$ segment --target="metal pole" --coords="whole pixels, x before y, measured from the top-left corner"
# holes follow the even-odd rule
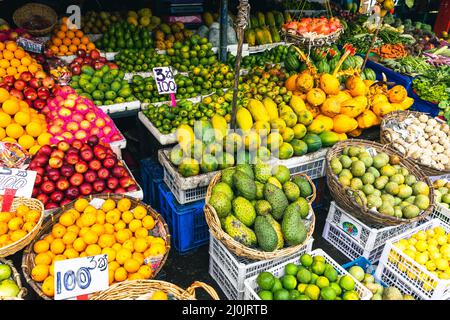
[[[227,56],[227,45],[228,13],[228,0],[221,0],[220,13],[220,44],[219,57],[222,62],[226,62]]]
[[[232,111],[231,116],[231,129],[234,130],[236,125],[236,109],[238,89],[240,72],[240,68],[242,56],[242,50],[244,38],[244,31],[248,24],[250,12],[250,6],[247,0],[241,0],[238,6],[238,12],[235,24],[236,28],[237,37],[238,43],[235,66],[235,73],[233,91]]]
[[[379,32],[381,28],[384,18],[385,17],[382,17],[379,25],[375,31],[373,38],[372,38],[370,46],[367,52],[366,53],[363,63],[361,67],[361,71],[365,70],[364,69],[370,53],[377,38]]]

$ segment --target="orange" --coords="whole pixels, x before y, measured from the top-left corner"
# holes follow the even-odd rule
[[[123,212],[130,210],[131,206],[131,201],[127,198],[123,198],[117,202],[117,209]]]
[[[120,264],[116,261],[111,261],[113,262],[109,262],[108,265],[108,269],[111,270],[115,271],[116,270],[120,267]]]
[[[41,147],[42,146],[36,145],[32,146],[28,151],[31,155],[35,155],[38,152]]]
[[[14,118],[15,122],[23,126],[26,126],[31,120],[31,118],[30,113],[28,113],[24,111],[18,111],[14,116]]]
[[[122,221],[128,224],[129,223],[134,219],[133,213],[130,211],[124,211],[121,216]]]
[[[138,252],[134,252],[132,255],[132,258],[138,261],[141,266],[144,262],[144,258],[145,258],[143,254],[143,253]]]
[[[4,50],[5,46],[6,45],[2,42],[0,42],[0,50]]]
[[[118,267],[120,268],[116,269],[114,275],[115,281],[119,281],[117,282],[123,281],[127,279],[127,271],[122,267]]]
[[[9,60],[13,59],[14,57],[14,53],[9,50],[3,50],[3,58]]]
[[[21,239],[27,235],[27,232],[24,230],[15,230],[17,231],[13,231],[10,236],[12,241],[15,242]]]
[[[165,240],[163,238],[159,237],[153,237],[151,241],[151,245],[156,244],[161,244],[159,245],[165,246],[166,244],[165,245]]]
[[[68,29],[67,25],[65,24],[67,23],[65,23],[61,25],[60,28],[61,31],[66,32]]]
[[[64,38],[62,42],[64,43],[62,44],[68,47],[71,45],[71,39],[67,38]]]
[[[132,258],[127,260],[126,260],[124,264],[124,267],[127,272],[132,273],[137,272],[139,269],[140,265],[138,261]]]
[[[11,66],[12,67],[8,67],[6,70],[7,74],[10,75],[15,75],[17,74],[17,70],[16,68]]]
[[[73,39],[75,36],[75,32],[71,30],[70,30],[66,32],[66,37],[70,39]]]
[[[120,248],[116,253],[116,260],[119,264],[123,265],[125,262],[126,261],[132,257],[132,252],[131,254],[130,250],[124,248]]]
[[[110,211],[116,208],[116,204],[114,200],[110,199],[108,199],[102,204],[101,211],[102,209],[105,213],[106,212]]]
[[[29,149],[33,146],[34,146],[35,142],[34,138],[29,135],[22,135],[18,140],[19,145],[21,145],[24,149],[28,150]]]
[[[89,245],[97,243],[98,239],[98,234],[95,232],[91,230],[88,230],[84,236],[83,234],[83,239],[85,243]]]
[[[117,210],[112,210],[106,213],[106,221],[109,223],[113,224],[117,223],[120,219],[120,212]]]
[[[14,53],[15,58],[20,59],[26,56],[26,52],[21,48],[18,48]]]
[[[80,228],[76,225],[72,225],[68,227],[67,228],[67,232],[71,232],[76,234],[77,236],[80,230]]]
[[[149,230],[153,229],[155,225],[155,222],[152,216],[145,216],[142,220],[143,227]]]
[[[6,132],[7,136],[12,138],[15,139],[16,139],[22,136],[24,132],[23,127],[16,123],[10,123],[6,128]]]
[[[93,206],[89,205],[84,209],[83,213],[88,214],[94,214],[94,216],[97,212],[97,208],[96,210]]]
[[[65,233],[62,239],[64,243],[64,244],[69,245],[69,244],[73,244],[74,242],[77,238],[77,234],[71,231],[69,231]]]
[[[18,75],[19,75],[24,72],[27,72],[28,70],[27,66],[21,65],[20,65],[16,68],[17,70]]]
[[[25,222],[22,228],[22,230],[25,230],[27,232],[31,232],[34,228],[36,225],[36,223],[34,222],[28,221],[30,222]]]
[[[73,259],[79,257],[79,253],[74,249],[72,248],[68,248],[63,252],[65,253],[63,253],[66,258],[67,256],[67,259]]]
[[[65,55],[68,51],[68,47],[65,45],[61,45],[59,48],[59,53],[62,53],[60,54]]]
[[[108,262],[111,262],[115,260],[116,252],[114,249],[110,248],[103,248],[102,250],[102,254],[107,254],[108,258]]]
[[[24,223],[22,218],[18,217],[13,217],[8,223],[8,227],[11,231],[15,231],[21,229]]]
[[[129,274],[127,279],[130,280],[140,280],[144,279],[142,275],[138,273],[131,273],[133,274]]]
[[[87,44],[87,50],[90,51],[95,49],[95,44],[91,42]]]
[[[31,210],[25,205],[22,204],[20,205],[16,208],[16,215],[22,217],[28,212]]]
[[[49,234],[48,234],[41,240],[44,240],[48,242],[49,244],[53,242],[55,238],[53,237],[51,233]]]
[[[28,68],[29,72],[33,73],[33,74],[39,70],[40,70],[40,66],[38,64],[34,63],[33,63],[29,65]]]
[[[59,223],[58,223],[54,225],[52,229],[52,235],[56,238],[62,238],[66,232],[66,227]]]
[[[102,249],[101,249],[99,245],[95,244],[91,244],[86,248],[85,252],[86,252],[88,256],[93,256],[101,254]]]
[[[62,261],[68,259],[62,254],[58,254],[53,257],[53,261]]]
[[[146,265],[141,265],[138,271],[139,274],[145,279],[149,279],[152,275],[152,270],[150,266]]]
[[[78,46],[81,42],[80,38],[73,38],[72,40],[72,44],[76,46]]]
[[[99,224],[95,223],[97,224],[94,224],[91,228],[91,230],[95,232],[98,236],[100,236],[105,233],[105,229],[103,225]]]
[[[0,67],[0,77],[2,77],[6,76],[6,70],[5,69]]]
[[[52,258],[49,254],[45,253],[40,253],[36,255],[34,261],[36,265],[40,265],[41,264],[46,265],[50,265],[52,262]]]
[[[3,235],[7,233],[8,231],[8,226],[6,222],[0,222],[0,235]]]
[[[106,223],[105,225],[104,223],[105,233],[108,234],[113,235],[115,231],[115,229],[113,225],[108,223]]]
[[[45,295],[49,297],[53,297],[54,295],[54,277],[52,276],[48,276],[44,281],[42,285],[42,290]]]
[[[102,225],[105,224],[106,216],[106,214],[101,210],[97,210],[97,219],[96,221],[97,223]]]
[[[62,40],[56,36],[55,35],[51,37],[51,43],[56,46],[60,46],[62,44]]]
[[[144,218],[147,214],[147,208],[146,210],[143,206],[137,205],[133,210],[133,212],[135,219],[139,219],[140,220]]]
[[[41,213],[36,210],[31,210],[27,212],[24,215],[25,218],[24,218],[26,222],[33,222],[37,223],[38,222],[41,215]]]
[[[122,245],[123,248],[127,249],[131,252],[135,251],[134,250],[134,243],[133,239],[132,239],[125,241]]]
[[[1,212],[0,217],[0,222],[6,222],[6,223],[14,217],[14,214],[10,212]]]
[[[16,68],[21,65],[21,64],[20,60],[19,60],[15,58],[14,58],[10,61],[10,65],[13,67],[17,67]]]
[[[85,250],[86,246],[86,244],[82,238],[77,238],[73,243],[73,248],[77,251],[79,252],[83,252]]]
[[[115,230],[118,231],[126,228],[126,223],[123,221],[121,220],[119,221],[115,224],[114,225]]]
[[[129,227],[130,231],[134,232],[138,229],[142,227],[142,223],[141,220],[134,219],[129,223]]]
[[[72,44],[70,45],[69,46],[69,51],[67,52],[71,52],[69,53],[75,54],[77,50],[78,49],[76,45]]]
[[[90,43],[90,41],[88,37],[86,36],[82,36],[81,39],[81,43],[86,45]]]
[[[80,218],[81,218],[82,222],[85,227],[89,227],[96,223],[96,215],[95,213],[91,213],[87,212],[89,213],[83,213]]]
[[[116,232],[115,237],[117,241],[118,242],[122,244],[126,241],[130,239],[131,237],[129,233],[125,230],[124,231],[123,229]]]
[[[136,230],[134,234],[136,238],[141,238],[145,239],[148,235],[148,230],[142,227]]]
[[[89,205],[89,203],[87,199],[81,198],[77,200],[76,200],[74,204],[74,208],[79,212],[83,212]]]
[[[10,98],[3,102],[2,109],[4,112],[10,115],[15,115],[19,110],[19,104],[17,100],[15,99]]]
[[[10,66],[9,60],[5,59],[1,59],[0,62],[0,67],[6,69]],[[6,89],[1,88],[4,90]]]
[[[75,33],[75,36],[80,39],[84,36],[84,34],[81,30],[77,30]]]
[[[0,128],[0,140],[1,140],[6,137],[6,133],[5,128],[4,130],[1,126]]]
[[[136,240],[134,243],[134,250],[137,252],[141,253],[145,252],[147,248],[147,244],[145,239],[141,238],[137,239]]]
[[[80,44],[79,46],[78,44],[78,49],[81,49],[86,50],[87,48],[85,44]]]
[[[50,48],[51,51],[55,54],[57,54],[59,51],[59,46],[55,45],[51,45]]]
[[[26,57],[22,57],[20,61],[23,67],[24,65],[25,67],[30,65],[32,62],[29,56],[24,56]]]
[[[0,127],[5,128],[11,123],[11,116],[8,114],[4,112],[0,112]]]
[[[122,247],[120,243],[114,243],[114,246],[113,244],[112,249],[114,249],[116,252],[120,250]]]
[[[58,31],[56,34],[57,37],[62,40],[63,39],[66,37],[66,33],[63,31]]]
[[[108,267],[108,279],[109,285],[113,284],[115,277],[115,272]]]
[[[157,243],[156,244],[152,244],[149,250],[150,256],[155,256],[164,254],[166,251],[166,250],[165,246]]]
[[[14,51],[18,49],[18,47],[15,41],[8,41],[6,44],[6,49],[10,51]]]
[[[63,241],[60,239],[56,239],[51,243],[50,247],[51,251],[55,254],[59,254],[63,253],[65,249],[65,245]]]
[[[31,274],[32,279],[38,282],[40,282],[44,281],[47,277],[49,273],[49,267],[46,265],[37,265],[32,269]]]
[[[68,227],[74,224],[75,222],[75,216],[70,213],[66,212],[60,216],[59,221],[60,224],[66,227]]]

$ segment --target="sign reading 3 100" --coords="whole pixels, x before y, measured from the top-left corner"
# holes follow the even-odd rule
[[[165,94],[176,93],[177,89],[177,85],[176,85],[172,69],[169,65],[165,67],[157,67],[153,68],[153,72],[159,94]]]

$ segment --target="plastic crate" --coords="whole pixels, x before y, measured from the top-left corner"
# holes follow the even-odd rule
[[[302,173],[308,175],[311,179],[315,179],[320,178],[325,176],[325,164],[326,160],[325,158],[328,148],[323,148],[318,151],[298,157],[294,157],[289,159],[283,160],[277,160],[276,164],[285,166],[289,169],[291,174]]]
[[[210,257],[209,268],[209,274],[221,289],[224,293],[228,300],[244,300],[244,291],[237,291],[231,282],[230,278],[226,274],[219,265],[219,262],[211,258]]]
[[[361,300],[370,300],[372,294],[363,284],[358,281],[352,276],[342,267],[321,249],[317,249],[309,253],[312,257],[319,255],[324,257],[327,263],[331,264],[337,271],[339,275],[348,275],[354,279],[355,283],[355,290],[358,294]],[[247,300],[261,300],[256,292],[258,287],[256,280],[258,275],[256,275],[244,281],[245,286],[244,299]],[[271,273],[278,278],[284,275],[284,267],[289,263],[298,263],[298,255],[296,257],[288,260],[266,271]]]
[[[390,271],[390,275],[395,277],[407,284],[415,295],[427,300],[444,300],[450,298],[450,280],[444,280],[439,278],[407,255],[401,250],[393,245],[401,239],[407,239],[419,231],[424,231],[439,226],[443,227],[447,233],[450,233],[450,225],[448,225],[438,219],[433,219],[388,241],[383,251],[376,273],[377,278],[384,279],[382,276]]]
[[[173,176],[169,174],[168,170],[164,170],[164,176],[163,180],[169,188],[175,197],[177,201],[181,204],[185,204],[200,200],[203,200],[206,196],[208,186],[199,187],[186,190],[180,190],[174,180]]]
[[[326,181],[326,177],[321,177],[323,178],[314,179],[313,182],[315,186],[316,190],[316,197],[313,203],[312,204],[312,208],[316,210],[320,208],[324,205],[324,201],[323,197],[324,197]]]
[[[384,245],[386,241],[405,231],[413,228],[417,225],[416,223],[408,224],[404,224],[397,226],[392,226],[388,227],[373,225],[369,226],[347,213],[342,209],[333,201],[330,204],[329,212],[327,218],[327,222],[343,231],[365,250],[370,251],[376,248]]]
[[[311,238],[306,245],[293,255],[279,259],[265,260],[260,261],[239,257],[232,253],[219,241],[212,236],[211,235],[209,248],[210,260],[218,262],[222,270],[226,275],[235,291],[240,292],[244,290],[244,281],[249,278],[259,273],[285,261],[289,260],[304,253],[312,250],[313,239]]]
[[[388,68],[378,63],[368,60],[365,66],[375,71],[377,81],[378,80],[382,80],[382,72],[386,75],[388,83],[389,82],[394,82],[395,84],[402,85],[409,93],[412,88],[412,78],[411,76],[403,75]]]
[[[156,161],[151,158],[143,159],[140,162],[141,180],[144,197],[143,201],[148,204],[152,206],[156,211],[160,212],[159,194],[158,185],[163,183],[163,170],[160,164]]]
[[[186,253],[207,243],[209,239],[209,229],[203,213],[204,201],[199,201],[186,205],[181,205],[177,204],[172,194],[163,183],[158,186],[160,201],[160,210],[162,215],[168,224],[174,248],[181,254]]]
[[[372,250],[366,250],[362,247],[350,236],[341,229],[333,225],[326,221],[323,232],[322,237],[347,257],[351,260],[353,260],[361,256],[365,257],[370,260],[376,262],[380,259],[383,250],[383,246],[381,246]]]
[[[423,300],[424,298],[414,290],[414,286],[413,286],[407,281],[406,281],[394,271],[388,267],[384,267],[382,270],[381,275],[379,275],[381,283],[386,287],[391,286],[398,288],[403,294],[407,294],[412,295],[415,299],[419,300]],[[378,275],[377,278],[378,280]]]

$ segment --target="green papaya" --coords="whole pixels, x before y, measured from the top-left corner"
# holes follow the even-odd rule
[[[264,14],[262,12],[258,12],[257,14],[258,22],[260,27],[266,26],[266,23]]]
[[[265,35],[263,29],[259,28],[256,28],[255,30],[256,40],[256,44],[259,45],[265,44]]]
[[[281,42],[281,38],[278,31],[275,27],[270,27],[270,31],[273,43],[276,43]]]
[[[250,46],[255,46],[256,44],[256,38],[255,31],[252,29],[247,29],[246,31],[245,29],[245,34],[244,34],[246,42]]]
[[[282,14],[284,15],[284,19],[285,23],[293,21],[292,20],[292,18],[289,12],[286,11]]]
[[[265,41],[265,44],[268,44],[273,43],[272,37],[268,27],[264,27],[263,29]]]
[[[266,13],[266,18],[265,16],[267,24],[267,25],[271,27],[275,27],[276,23],[275,22],[275,18],[273,12],[270,12],[270,11]]]

